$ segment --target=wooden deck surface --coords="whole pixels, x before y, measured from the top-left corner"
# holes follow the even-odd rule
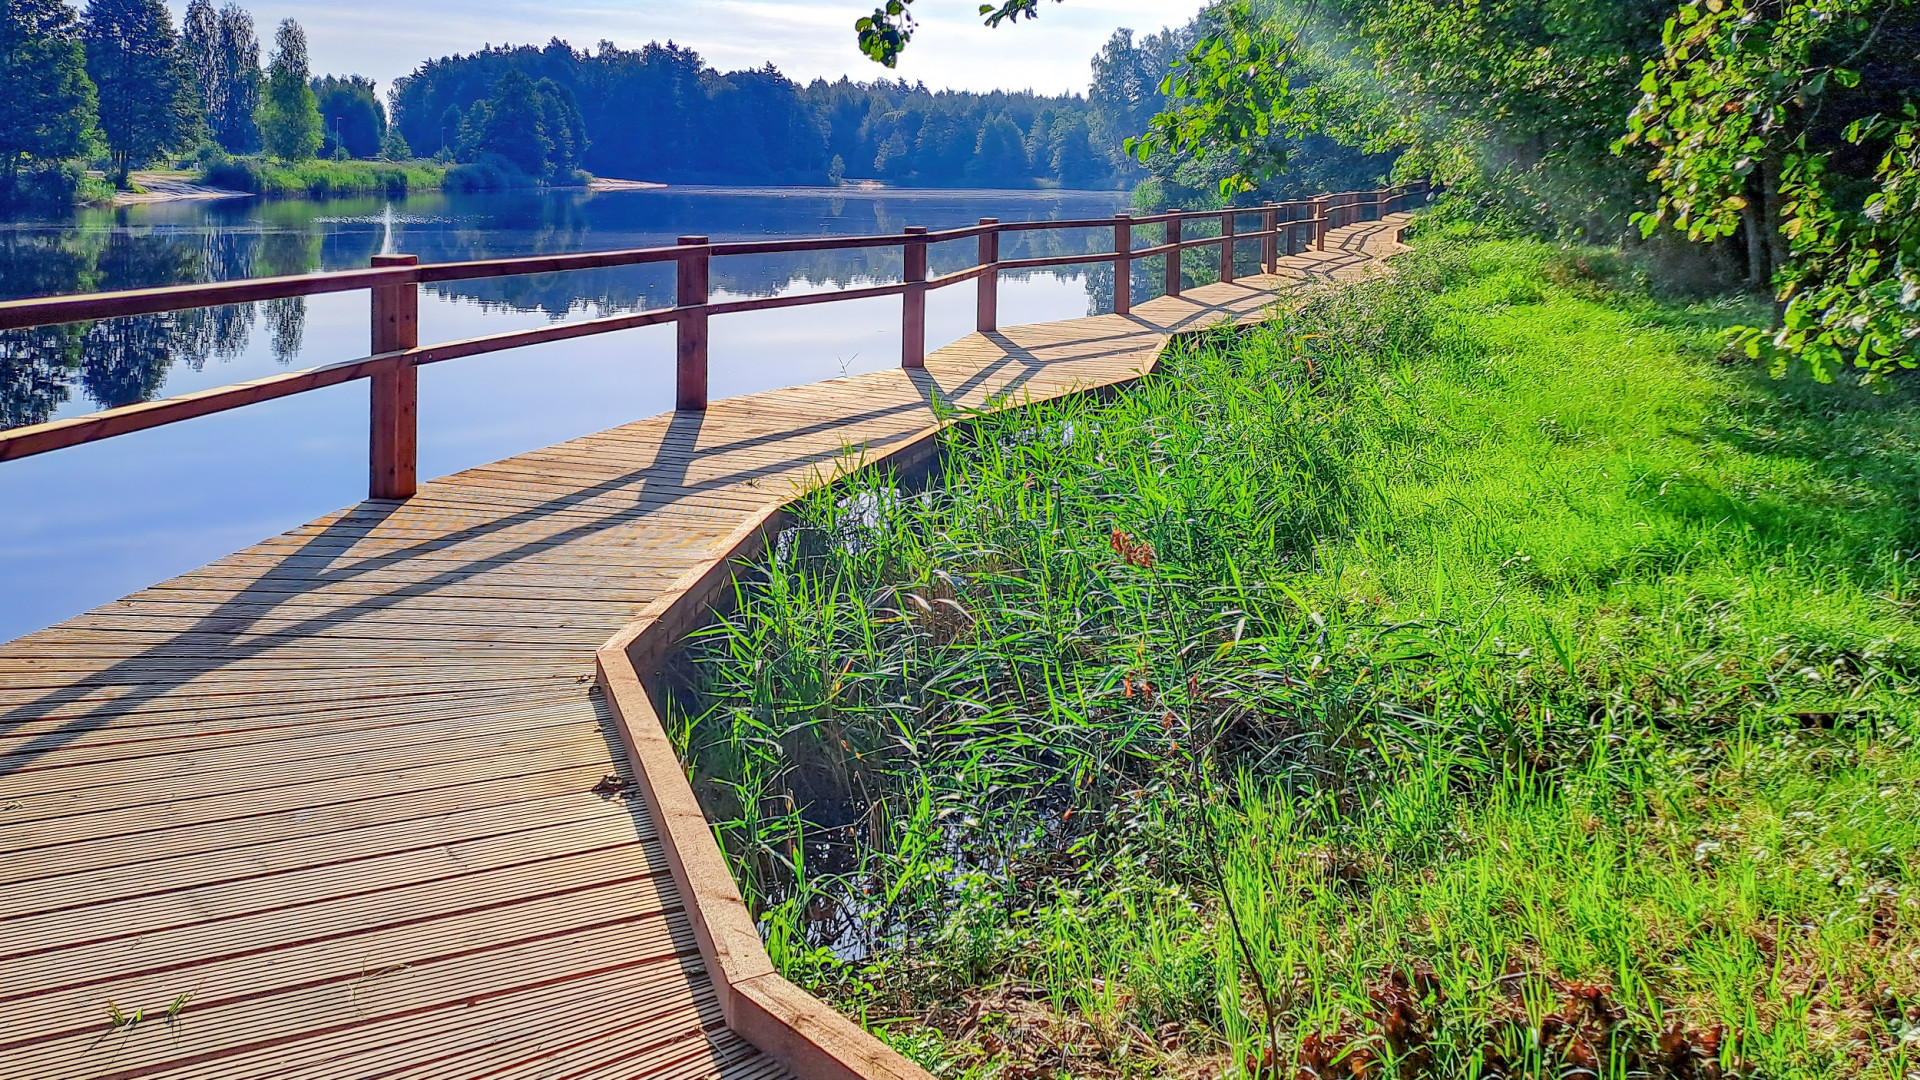
[[[1257,318],[1283,280],[1258,278],[1146,303],[1133,312],[975,334],[932,354],[924,372],[886,371],[716,402],[707,413],[662,415],[429,482],[407,503],[365,502],[0,648],[0,1078],[492,1077],[775,1078],[784,1070],[726,1028],[676,890],[594,684],[594,651],[750,512],[778,502],[848,453],[880,454],[933,424],[932,402],[978,407],[999,394],[1037,399],[1130,378],[1152,364],[1168,334],[1218,320]],[[1395,248],[1399,216],[1335,231],[1325,251],[1282,260],[1284,280],[1364,273]]]

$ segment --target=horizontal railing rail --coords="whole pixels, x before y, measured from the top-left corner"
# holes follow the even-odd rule
[[[1116,313],[1130,312],[1132,263],[1164,256],[1166,294],[1180,295],[1183,252],[1217,247],[1220,280],[1232,281],[1241,244],[1258,243],[1262,271],[1274,273],[1277,258],[1311,247],[1322,250],[1331,230],[1396,212],[1427,196],[1428,185],[1418,183],[1260,206],[1091,219],[1008,222],[983,217],[977,225],[934,231],[912,226],[900,234],[714,242],[703,236],[684,236],[673,246],[426,264],[409,255],[378,256],[364,269],[0,302],[0,331],[170,312],[366,289],[372,293],[371,355],[338,363],[0,432],[0,461],[30,456],[361,379],[371,381],[370,497],[407,499],[417,488],[417,369],[425,364],[670,322],[676,326],[676,410],[704,410],[708,400],[708,322],[716,316],[892,296],[902,296],[902,367],[917,368],[925,363],[925,294],[936,289],[977,280],[976,329],[997,330],[998,277],[1004,271],[1112,263]],[[427,346],[418,344],[418,290],[420,285],[674,262],[675,305]],[[717,257],[788,254],[899,246],[903,271],[900,283],[716,302],[709,296],[710,262]],[[1111,251],[1001,259],[999,238],[1007,233],[1112,229]],[[928,249],[933,244],[976,239],[978,262],[962,270],[929,276]],[[1158,225],[1165,231],[1161,243],[1135,248],[1133,229]],[[1218,222],[1218,236],[1186,235],[1189,222]],[[1245,218],[1259,218],[1259,228],[1241,232],[1237,225]]]

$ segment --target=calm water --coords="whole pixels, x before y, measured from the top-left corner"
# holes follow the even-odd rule
[[[0,223],[0,296],[14,297],[360,267],[378,252],[411,253],[435,261],[667,244],[683,233],[715,238],[898,232],[905,226],[956,227],[993,215],[1007,221],[1108,216],[1124,204],[1119,193],[671,189],[593,194],[570,192],[325,201],[173,203],[85,214],[70,221]],[[0,465],[0,641],[31,631],[192,568],[366,496],[366,389],[364,381]],[[115,320],[86,327],[0,334],[0,426],[16,426],[362,356],[368,351],[368,293],[356,292],[174,315]],[[660,326],[433,365],[421,371],[421,476],[437,476],[671,409],[672,327]],[[719,398],[897,365],[900,300],[888,298],[716,318],[711,327],[711,393]],[[671,266],[651,266],[423,287],[420,340],[424,344],[672,303]],[[714,299],[830,289],[899,280],[897,249],[715,260]],[[1004,276],[999,307],[1003,325],[1065,318],[1111,309],[1111,279],[1099,270]],[[929,295],[929,349],[972,329],[973,287],[965,284]],[[1105,249],[1111,233],[1008,235],[1002,257]],[[933,248],[934,273],[972,264],[972,240]]]

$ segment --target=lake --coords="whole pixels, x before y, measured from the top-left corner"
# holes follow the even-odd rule
[[[0,296],[10,298],[361,267],[376,253],[411,253],[428,262],[672,244],[680,234],[706,234],[714,240],[900,232],[908,224],[951,229],[990,215],[1008,221],[1105,217],[1125,207],[1123,192],[670,188],[599,193],[565,191],[343,200],[175,202],[84,212],[65,220],[0,222]],[[367,384],[361,381],[0,465],[0,641],[49,625],[366,497]],[[369,351],[368,294],[362,291],[68,327],[0,333],[0,427],[28,424],[363,356]],[[673,328],[659,326],[432,365],[420,371],[420,476],[438,476],[672,409]],[[900,362],[900,300],[880,299],[717,317],[711,325],[711,393],[716,399],[889,367]],[[671,304],[672,264],[423,286],[419,335],[425,344]],[[713,300],[817,291],[900,280],[897,248],[715,260]],[[1110,271],[1099,267],[1002,275],[999,312],[1003,326],[1076,317],[1112,308]],[[1110,249],[1110,229],[1004,235],[1002,258]],[[974,287],[963,284],[928,296],[929,350],[972,330]],[[934,274],[973,264],[972,240],[933,247]],[[1135,288],[1145,291],[1159,275],[1136,271]]]

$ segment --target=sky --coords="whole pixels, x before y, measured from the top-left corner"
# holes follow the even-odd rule
[[[385,87],[427,58],[477,50],[489,44],[543,44],[555,36],[587,50],[604,38],[626,49],[668,39],[694,49],[721,71],[760,66],[769,61],[798,82],[848,75],[859,81],[898,76],[939,89],[1031,89],[1045,93],[1084,92],[1090,80],[1090,59],[1118,26],[1144,33],[1183,23],[1199,10],[1202,0],[1075,0],[1042,4],[1040,19],[990,30],[979,24],[979,0],[916,0],[920,29],[894,72],[867,60],[857,49],[853,22],[873,9],[873,0],[347,0],[239,0],[254,15],[265,56],[278,21],[292,16],[307,29],[314,74],[366,74]],[[168,0],[178,24],[187,0]]]

